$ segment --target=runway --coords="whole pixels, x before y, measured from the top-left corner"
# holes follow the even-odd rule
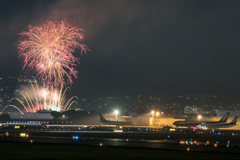
[[[19,133],[15,132],[10,132],[9,137],[4,134],[0,137],[0,142],[15,142],[38,143],[45,143],[43,144],[52,143],[70,144],[77,145],[86,145],[103,147],[107,146],[114,147],[120,147],[143,148],[148,148],[174,150],[178,150],[190,152],[192,151],[209,152],[234,153],[239,153],[240,144],[238,136],[233,136],[226,134],[226,136],[220,136],[213,134],[197,134],[193,136],[180,133],[153,132],[142,132],[138,131],[130,132],[126,131],[123,133],[115,133],[112,131],[107,131],[104,130],[100,131],[42,131],[26,132],[29,136],[28,138],[24,137],[19,137]]]

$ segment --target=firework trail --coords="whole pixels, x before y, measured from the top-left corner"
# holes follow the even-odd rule
[[[61,112],[59,111],[65,111],[69,110],[71,106],[75,103],[78,104],[77,101],[73,101],[73,99],[77,99],[78,101],[78,97],[74,96],[68,99],[66,97],[66,91],[71,87],[67,87],[63,92],[63,89],[56,88],[52,85],[47,87],[44,84],[42,88],[38,86],[37,83],[34,85],[30,82],[31,84],[30,97],[27,91],[16,91],[15,94],[18,93],[24,98],[24,101],[19,100],[21,99],[15,98],[13,98],[9,101],[12,102],[13,100],[17,100],[24,108],[25,112],[29,112],[34,113],[38,111],[39,110],[49,110]],[[17,106],[9,105],[4,108],[4,109],[8,107],[9,106],[13,107],[19,110],[20,109],[15,107]],[[22,102],[27,102],[27,105],[26,105]]]
[[[40,26],[34,27],[30,25],[28,26],[28,30],[18,34],[25,39],[19,43],[18,47],[19,51],[19,56],[24,57],[24,65],[22,69],[28,67],[32,69],[36,69],[37,73],[37,77],[42,80],[49,86],[53,81],[56,86],[62,87],[67,84],[72,84],[72,76],[77,78],[78,71],[74,67],[78,64],[80,59],[72,55],[76,48],[81,48],[81,54],[86,53],[91,50],[85,45],[81,43],[84,38],[83,30],[78,27],[70,25],[64,21],[58,22],[53,22],[49,21]]]

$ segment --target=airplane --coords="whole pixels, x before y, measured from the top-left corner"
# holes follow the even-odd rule
[[[178,126],[193,127],[201,126],[203,124],[215,124],[222,123],[226,123],[229,115],[230,113],[231,112],[227,112],[219,121],[194,121],[190,122],[184,121],[175,121],[173,124],[173,125]]]
[[[236,124],[238,117],[237,115],[232,121],[233,122],[228,123],[224,123],[212,124],[201,124],[205,127],[204,128],[208,129],[227,128],[234,127]]]
[[[100,116],[100,122],[104,124],[111,125],[116,125],[117,128],[119,128],[119,125],[133,125],[131,126],[135,125],[135,123],[130,121],[131,122],[125,121],[109,121],[104,118],[101,114],[99,114]]]

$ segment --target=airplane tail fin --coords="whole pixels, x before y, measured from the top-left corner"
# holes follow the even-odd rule
[[[105,121],[105,118],[100,114],[99,113],[100,119],[101,121]]]
[[[236,124],[238,117],[237,115],[232,121],[231,124]]]
[[[221,119],[219,122],[224,123],[226,123],[229,116],[230,112],[227,112]]]

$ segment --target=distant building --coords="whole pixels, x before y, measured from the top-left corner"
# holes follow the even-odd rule
[[[14,113],[9,114],[10,119],[13,120],[53,120],[53,117],[51,113],[47,113],[48,112],[44,113],[25,113],[24,115],[20,114]]]
[[[184,114],[209,114],[206,112],[204,112],[202,108],[197,107],[197,105],[186,105],[184,109]]]

